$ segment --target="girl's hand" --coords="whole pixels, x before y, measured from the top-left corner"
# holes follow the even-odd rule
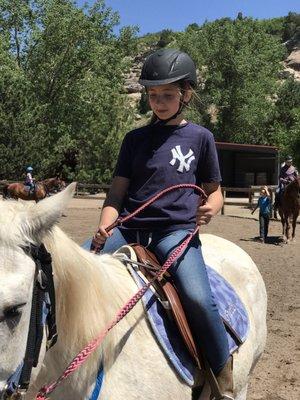
[[[108,226],[104,225],[100,225],[98,228],[97,232],[94,235],[92,240],[91,249],[93,249],[94,252],[100,251],[108,237],[110,237],[111,236],[113,231],[111,230],[109,233],[104,229]]]
[[[104,244],[107,238],[111,236],[112,234],[112,230],[108,232],[106,232],[107,225],[100,225],[98,228],[97,232],[95,233],[94,238],[95,242],[99,243],[100,244]]]
[[[199,226],[208,224],[213,216],[214,216],[214,214],[212,206],[207,202],[206,204],[198,206],[196,217],[196,222]]]

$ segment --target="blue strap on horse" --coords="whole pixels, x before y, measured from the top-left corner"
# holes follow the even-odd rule
[[[104,376],[104,370],[102,365],[100,365],[98,372],[94,389],[91,395],[88,400],[97,400],[100,394],[103,382]]]
[[[15,371],[8,379],[6,385],[6,391],[7,395],[13,394],[17,389],[19,384],[20,378],[22,371],[24,363],[23,360],[19,365]]]

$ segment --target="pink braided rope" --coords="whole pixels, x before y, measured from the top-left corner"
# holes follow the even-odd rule
[[[202,200],[205,201],[207,197],[203,189],[196,185],[192,184],[177,184],[179,185],[174,185],[163,190],[158,193],[151,198],[140,207],[132,213],[125,217],[118,219],[119,223],[123,223],[127,221],[142,211],[148,206],[161,197],[169,192],[176,190],[176,189],[189,188],[195,189],[202,196]]]
[[[200,230],[198,225],[173,252],[167,260],[148,283],[138,290],[118,312],[116,316],[100,334],[97,338],[93,339],[84,349],[77,354],[59,378],[51,384],[43,386],[38,393],[35,400],[47,400],[46,396],[54,391],[58,384],[67,378],[71,374],[77,370],[87,359],[91,354],[101,343],[111,329],[127,315],[142,297],[156,279],[160,278],[168,269],[182,254],[195,234]],[[207,198],[203,190],[195,185],[185,184],[183,185],[178,185],[166,189],[159,193],[133,213],[123,219],[122,222],[129,219],[128,217],[132,217],[135,215],[162,195],[179,187],[192,187],[199,190],[203,196],[204,200]]]

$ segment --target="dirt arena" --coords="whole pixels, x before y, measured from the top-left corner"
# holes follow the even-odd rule
[[[270,222],[269,242],[265,244],[260,243],[255,240],[258,234],[258,220],[228,216],[217,216],[208,226],[203,228],[203,232],[215,234],[232,241],[241,247],[251,256],[258,267],[264,279],[268,294],[268,337],[266,349],[251,378],[248,394],[248,400],[300,400],[299,374],[300,370],[300,343],[299,339],[300,327],[299,303],[300,237],[300,225],[297,223],[298,239],[295,243],[283,246],[280,240],[281,230],[281,224],[275,220]],[[64,231],[70,235],[80,245],[84,240],[92,235],[98,223],[101,202],[94,200],[73,199],[71,204],[60,224]]]

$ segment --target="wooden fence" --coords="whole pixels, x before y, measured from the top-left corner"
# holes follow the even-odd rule
[[[77,185],[75,195],[76,197],[80,197],[87,196],[99,193],[106,193],[110,190],[110,185],[104,184],[98,184],[82,183],[78,182]],[[0,180],[0,193],[2,193],[4,187],[9,184],[14,182],[12,181]]]
[[[222,215],[225,215],[225,207],[229,205],[234,206],[242,206],[252,208],[258,199],[261,186],[251,186],[247,188],[226,187],[222,187],[222,192],[224,199],[224,203],[221,212]],[[97,198],[96,194],[103,193],[107,194],[110,188],[110,185],[106,184],[80,183],[79,181],[76,188],[75,197],[88,198]],[[273,204],[274,195],[276,186],[268,186],[270,193],[272,202]],[[8,181],[0,181],[0,191],[2,194],[3,187],[12,182]],[[239,197],[238,199],[235,194],[240,194],[245,198],[242,202]],[[228,194],[234,194],[235,197],[229,197]]]
[[[258,198],[262,186],[251,186],[247,188],[226,187],[222,187],[222,192],[224,197],[224,201],[225,205],[236,205],[241,206],[245,205],[245,200],[244,202],[240,202],[232,200],[228,200],[228,193],[235,194],[239,193],[248,195],[244,198],[247,199],[248,206],[252,206]],[[77,183],[76,194],[78,196],[84,196],[88,194],[106,193],[107,194],[111,186],[107,184],[101,184]],[[273,201],[276,186],[268,186],[270,193],[272,201]]]
[[[83,196],[94,194],[103,193],[107,194],[110,188],[110,185],[105,184],[101,184],[77,183],[77,185],[75,195],[76,196],[85,197]]]

